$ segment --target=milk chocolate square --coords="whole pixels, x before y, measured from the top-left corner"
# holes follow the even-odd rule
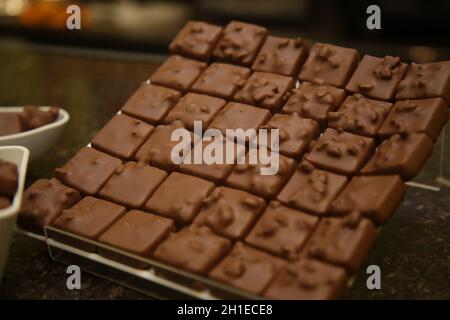
[[[175,172],[169,175],[157,189],[146,203],[145,207],[147,210],[175,220],[178,226],[183,226],[191,223],[197,214],[201,207],[202,202],[214,188],[214,184],[208,181],[195,177]]]
[[[133,94],[122,108],[123,113],[140,119],[153,124],[156,124],[163,120],[169,111],[175,104],[181,96],[181,93],[175,90],[167,88],[146,83],[143,83],[134,94]]]
[[[167,174],[166,172],[157,168],[149,166],[142,162],[138,163],[134,162],[128,162],[117,167],[114,173],[101,190],[99,196],[110,201],[126,206],[128,208],[139,208],[143,206],[145,202],[165,178]]]
[[[188,21],[170,44],[169,49],[171,54],[177,54],[196,59],[207,61],[210,57],[215,46],[222,32],[222,28],[218,26],[199,21]]]
[[[235,21],[231,21],[225,28],[222,36],[213,52],[213,57],[218,60],[225,61],[235,64],[247,66],[251,65],[255,59],[258,52],[267,36],[268,32],[266,28],[252,24]]]
[[[22,123],[24,130],[30,130],[41,127],[48,124],[52,123],[58,118],[59,112],[59,108],[55,107],[51,107],[46,110],[35,106],[25,106],[21,114],[20,115]]]
[[[311,152],[306,156],[306,160],[312,163],[317,167],[323,169],[336,173],[346,175],[354,175],[358,173],[362,167],[369,159],[372,155],[375,149],[374,139],[357,135],[347,132],[328,128],[314,145]]]
[[[225,99],[231,99],[239,87],[243,87],[245,84],[245,80],[251,75],[251,70],[245,67],[222,63],[212,63],[199,77],[193,85],[192,90],[201,93],[219,97]]]
[[[201,73],[206,69],[207,65],[206,63],[197,61],[182,57],[178,55],[173,55],[168,58],[155,72],[150,79],[153,84],[164,86],[181,91],[187,91],[192,85]]]
[[[199,274],[207,274],[210,269],[223,257],[228,250],[231,244],[229,240],[216,235],[206,227],[200,227],[195,225],[191,225],[176,233],[171,234],[156,250],[153,255],[154,258],[162,262],[184,270]]]
[[[211,194],[202,201],[202,209],[194,221],[194,223],[208,226],[211,230],[220,235],[234,240],[238,240],[244,238],[266,206],[264,199],[243,191],[224,187],[220,187],[213,190]]]
[[[10,162],[0,159],[0,195],[12,197],[16,194],[18,186],[18,180],[19,176],[17,166]]]
[[[0,137],[2,136],[14,134],[24,131],[23,124],[22,126],[21,118],[19,113],[0,112]]]
[[[299,257],[306,242],[316,226],[319,220],[317,217],[283,206],[279,202],[275,201],[270,204],[262,216],[258,221],[247,237],[245,242],[253,246],[289,260],[295,260]]]
[[[121,164],[121,160],[118,159],[100,151],[88,147],[84,147],[78,151],[76,155],[66,163],[63,167],[55,169],[55,175],[58,180],[67,185],[83,193],[91,195],[98,193],[117,167]]]
[[[347,82],[358,64],[359,60],[359,55],[358,51],[354,49],[341,47],[322,43],[315,43],[312,47],[309,55],[299,75],[299,79],[303,81],[312,81],[342,88],[346,86]]]
[[[353,93],[359,93],[367,97],[380,100],[392,100],[394,96],[395,90],[398,84],[405,74],[407,69],[407,64],[401,62],[399,57],[387,56],[381,58],[368,55],[364,55],[363,59],[362,59],[346,87],[346,90]]]
[[[122,159],[128,159],[134,156],[138,149],[149,136],[154,127],[140,120],[121,114],[117,114],[98,132],[90,143],[97,149]]]

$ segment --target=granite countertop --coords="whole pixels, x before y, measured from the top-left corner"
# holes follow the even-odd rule
[[[37,179],[50,177],[54,168],[63,164],[80,148],[85,145],[93,136],[122,105],[142,81],[146,80],[162,61],[162,57],[48,48],[7,42],[8,46],[0,44],[0,106],[33,104],[40,105],[53,105],[62,107],[70,113],[71,120],[63,136],[41,159],[30,164],[26,183],[31,183]],[[415,187],[408,187],[406,198],[392,219],[381,229],[375,245],[365,265],[377,264],[381,269],[381,290],[368,290],[366,286],[367,275],[364,268],[356,277],[348,295],[349,299],[380,299],[423,298],[450,299],[450,188],[443,187],[439,192]],[[82,290],[70,290],[66,288],[66,266],[51,259],[45,244],[21,234],[16,234],[13,239],[3,281],[0,285],[0,299],[140,299],[149,297],[88,273],[82,273]],[[434,156],[427,164],[417,181],[436,185],[435,179],[439,172],[441,143],[435,146]],[[449,179],[450,135],[448,128],[445,135],[447,144],[444,156],[446,161],[445,174]]]

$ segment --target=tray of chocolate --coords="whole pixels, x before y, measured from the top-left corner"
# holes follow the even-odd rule
[[[450,61],[408,64],[393,56],[377,57],[359,54],[358,50],[324,43],[308,43],[300,38],[292,39],[271,36],[263,26],[234,21],[223,27],[191,20],[170,44],[170,56],[150,78],[144,82],[115,116],[101,129],[88,146],[79,150],[71,160],[56,170],[54,179],[37,181],[27,191],[18,222],[22,229],[45,235],[53,258],[70,263],[78,263],[87,270],[143,291],[153,284],[190,296],[204,299],[230,297],[286,299],[332,299],[344,297],[351,276],[361,268],[376,238],[378,228],[387,222],[404,198],[407,182],[417,175],[432,153],[433,145],[447,121],[450,98]],[[261,174],[268,162],[247,163],[254,139],[233,139],[231,162],[215,163],[173,160],[173,151],[180,141],[171,139],[177,128],[189,132],[183,150],[208,150],[212,140],[197,137],[211,129],[223,134],[229,129],[244,130],[278,129],[279,143],[272,146],[279,167],[271,174]],[[195,156],[195,152],[182,152],[184,159]]]

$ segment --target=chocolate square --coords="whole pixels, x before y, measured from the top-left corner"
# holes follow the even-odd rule
[[[207,61],[210,57],[215,46],[222,32],[222,28],[218,26],[199,21],[188,21],[170,44],[169,49],[171,54],[178,54],[192,58]]]
[[[346,86],[347,82],[358,64],[359,60],[359,55],[358,51],[354,49],[341,47],[322,43],[315,43],[312,47],[309,55],[299,75],[299,79],[303,81],[312,81],[342,88]]]
[[[213,57],[219,60],[241,65],[248,66],[252,64],[268,33],[266,28],[252,24],[234,21],[231,21],[225,28],[222,36],[213,52]]]
[[[171,234],[155,251],[153,257],[162,262],[184,270],[199,274],[206,274],[225,254],[231,245],[229,240],[216,235],[206,227],[200,227],[195,225],[191,225],[176,233]]]
[[[374,139],[357,135],[344,131],[328,128],[313,146],[312,150],[305,158],[317,167],[323,169],[336,173],[346,175],[354,175],[358,173],[362,167],[369,159],[372,155],[375,149]]]
[[[392,104],[387,102],[366,98],[359,94],[355,94],[355,95],[347,97],[341,107],[335,112],[330,112],[328,115],[328,126],[336,129],[340,128],[353,133],[369,137],[375,137],[378,130],[388,115],[392,107]]]
[[[22,126],[21,118],[19,113],[12,113],[0,112],[0,137],[3,136],[19,133],[23,131],[24,131],[23,124]]]
[[[319,215],[325,215],[328,211],[332,202],[344,188],[348,181],[347,177],[335,174],[327,171],[316,169],[313,165],[304,160],[297,168],[294,174],[280,193],[277,198],[281,202],[300,210]]]
[[[328,113],[338,108],[338,107],[344,100],[346,96],[345,90],[326,85],[321,85],[316,83],[302,82],[298,88],[292,90],[288,100],[281,111],[284,113],[292,113],[296,112],[301,116],[305,118],[310,118],[318,122],[322,127],[326,127],[328,119]]]
[[[145,206],[147,210],[175,220],[178,226],[183,226],[191,223],[194,218],[197,214],[201,207],[202,202],[214,188],[214,184],[208,181],[195,177],[175,172],[169,175],[157,189],[146,203]]]
[[[353,93],[360,93],[367,97],[380,100],[392,100],[394,96],[395,90],[398,84],[405,74],[407,69],[407,64],[401,62],[399,57],[387,56],[381,58],[368,55],[364,55],[363,59],[362,59],[346,87],[346,90]]]
[[[274,111],[280,108],[285,101],[286,93],[293,88],[294,84],[293,78],[270,73],[254,72],[247,81],[244,87],[236,92],[234,96],[234,100],[240,102],[265,108]]]
[[[265,41],[251,69],[258,71],[275,73],[288,76],[297,77],[298,73],[306,58],[309,49],[306,43],[301,38],[293,39],[270,36],[268,36]]]
[[[23,228],[30,231],[42,234],[44,233],[43,227],[50,224],[61,214],[63,210],[71,207],[81,199],[81,195],[77,191],[62,184],[56,179],[50,179],[52,180],[42,179],[38,180],[25,191],[23,203],[18,218],[18,225]]]
[[[117,114],[98,132],[90,143],[97,149],[123,159],[128,159],[134,156],[134,155],[138,149],[149,136],[154,127],[140,120],[121,114]]]
[[[172,89],[167,88],[146,83],[143,83],[134,94],[133,94],[122,108],[123,113],[143,120],[152,124],[156,124],[163,120],[169,111],[175,104],[181,96],[181,93]]]
[[[0,195],[14,197],[17,191],[18,187],[18,181],[19,177],[18,170],[16,165],[7,161],[0,159]]]
[[[238,242],[234,246],[230,253],[209,273],[209,277],[240,289],[246,291],[256,294],[261,294],[263,291],[285,263],[282,259],[276,258],[268,254],[250,247]]]
[[[397,101],[392,110],[378,131],[378,135],[381,139],[385,139],[397,133],[401,134],[408,133],[426,133],[435,142],[440,132],[448,120],[449,116],[448,108],[445,102],[442,98],[429,98],[427,99],[409,100]]]
[[[129,162],[118,167],[117,167],[114,173],[101,190],[99,196],[110,201],[126,206],[128,208],[138,208],[143,206],[145,202],[165,178],[167,174],[166,172],[157,168],[149,166],[143,163]]]
[[[230,100],[241,85],[241,87],[245,84],[245,80],[251,75],[251,70],[244,67],[222,63],[212,63],[199,77],[192,87],[192,91],[219,97]]]
[[[96,194],[103,186],[113,173],[117,166],[121,165],[121,160],[118,159],[100,151],[88,147],[84,147],[78,151],[76,155],[66,163],[63,167],[55,169],[55,177],[63,183],[83,193],[91,195]]]
[[[426,63],[420,64],[412,63],[409,67],[405,77],[398,85],[395,97],[397,100],[429,98],[434,97],[441,97],[445,100],[447,104],[450,104],[450,61],[442,61],[438,62]]]
[[[275,201],[270,204],[249,234],[245,241],[249,244],[262,250],[268,251],[272,254],[291,260],[296,260],[301,254],[303,246],[313,231],[319,220],[318,218],[293,209],[288,208]]]
[[[402,135],[396,134],[385,140],[379,145],[374,155],[361,171],[362,174],[400,174],[404,180],[409,180],[416,176],[432,152],[433,144],[429,137],[425,134],[419,133],[412,133],[414,134]]]
[[[220,187],[213,190],[211,194],[202,201],[202,209],[194,221],[194,223],[208,226],[211,230],[220,235],[235,240],[243,239],[266,206],[264,199],[243,191],[233,189],[224,187]]]
[[[21,114],[20,115],[22,123],[24,130],[30,130],[41,127],[48,124],[52,123],[58,118],[59,112],[59,108],[55,107],[51,107],[46,110],[40,108],[35,106],[25,106]]]
[[[386,175],[384,176],[362,176],[354,177],[339,196],[333,203],[331,209],[331,213],[339,215],[349,214],[354,211],[358,211],[368,218],[369,218],[377,224],[383,224],[389,219],[400,204],[404,197],[406,190],[405,185],[399,175]]]
[[[203,128],[206,129],[219,111],[219,110],[225,106],[226,102],[222,99],[201,94],[193,93],[188,93],[183,97],[181,98],[175,106],[169,113],[165,120],[166,124],[178,120],[182,121],[188,130],[194,130],[194,121],[201,121]]]
[[[207,66],[206,63],[197,61],[182,57],[178,55],[173,55],[168,58],[155,72],[150,79],[153,84],[165,86],[180,91],[187,91]]]

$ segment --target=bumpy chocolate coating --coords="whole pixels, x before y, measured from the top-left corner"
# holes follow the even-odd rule
[[[59,108],[55,107],[52,107],[48,110],[41,110],[40,108],[33,106],[26,106],[23,110],[21,114],[20,114],[23,126],[24,126],[25,130],[29,130],[37,128],[51,123],[55,121],[59,114]]]
[[[10,162],[0,159],[0,195],[12,197],[15,195],[18,187],[18,173],[17,166]]]
[[[0,136],[2,136],[19,133],[25,130],[22,124],[21,118],[19,113],[0,112]]]

